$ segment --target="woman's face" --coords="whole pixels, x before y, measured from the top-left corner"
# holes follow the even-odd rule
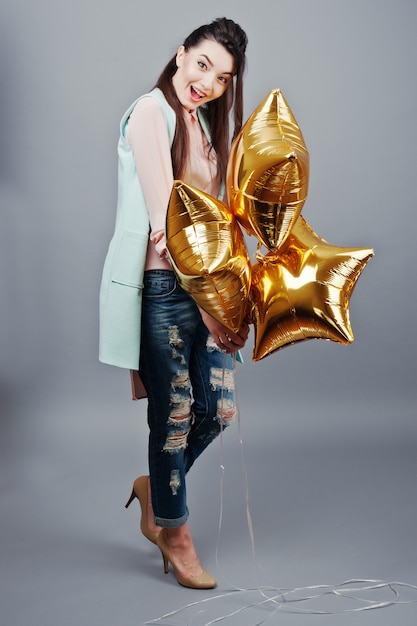
[[[187,51],[182,45],[178,50],[176,60],[178,69],[173,77],[173,84],[178,98],[183,106],[188,110],[193,110],[199,106],[222,96],[233,77],[235,66],[234,57],[219,43],[210,39],[204,39],[201,43]]]

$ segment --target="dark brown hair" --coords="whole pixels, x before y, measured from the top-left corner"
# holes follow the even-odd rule
[[[220,181],[225,181],[226,171],[230,145],[229,126],[229,114],[233,107],[234,125],[232,140],[236,137],[242,126],[243,110],[243,77],[246,61],[245,53],[248,40],[245,33],[238,24],[228,18],[218,18],[209,24],[201,26],[192,32],[185,40],[183,44],[186,51],[196,46],[204,39],[211,39],[222,45],[235,59],[235,70],[234,77],[221,97],[204,105],[204,109],[210,131],[212,148],[216,151]],[[161,89],[170,105],[176,113],[176,130],[171,151],[173,166],[174,178],[180,179],[185,167],[185,159],[188,152],[188,140],[187,131],[183,115],[183,109],[172,83],[172,78],[177,70],[176,59],[176,54],[168,63],[162,72],[155,86]]]

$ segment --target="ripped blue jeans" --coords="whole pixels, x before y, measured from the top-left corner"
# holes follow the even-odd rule
[[[236,414],[232,356],[220,351],[203,322],[195,301],[178,285],[174,272],[169,270],[150,270],[145,272],[143,293],[140,374],[148,395],[149,460],[152,500],[156,524],[165,527],[177,527],[183,525],[188,517],[185,476],[196,459],[233,419]]]

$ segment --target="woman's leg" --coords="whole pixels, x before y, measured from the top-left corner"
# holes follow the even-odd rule
[[[188,517],[186,501],[185,470],[185,453],[192,420],[192,395],[189,370],[190,355],[200,315],[192,299],[178,286],[173,272],[162,270],[154,270],[145,273],[143,299],[140,374],[148,395],[149,451],[149,463],[152,500],[156,524],[166,528],[174,528],[184,525]]]
[[[191,428],[187,437],[187,446],[184,452],[185,472],[189,470],[195,460],[203,451],[233,419],[236,413],[235,404],[233,360],[231,356],[226,354],[219,350],[198,314],[199,318],[190,357],[189,376],[191,384],[193,398]],[[192,580],[205,581],[210,580],[209,587],[215,586],[216,581],[204,572],[195,550],[188,523],[178,528],[164,528],[163,533],[174,565],[181,575]]]

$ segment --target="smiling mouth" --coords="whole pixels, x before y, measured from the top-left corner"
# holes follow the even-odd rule
[[[191,94],[192,98],[196,100],[200,100],[204,98],[205,96],[205,94],[204,93],[197,90],[197,89],[192,86],[191,87]]]

